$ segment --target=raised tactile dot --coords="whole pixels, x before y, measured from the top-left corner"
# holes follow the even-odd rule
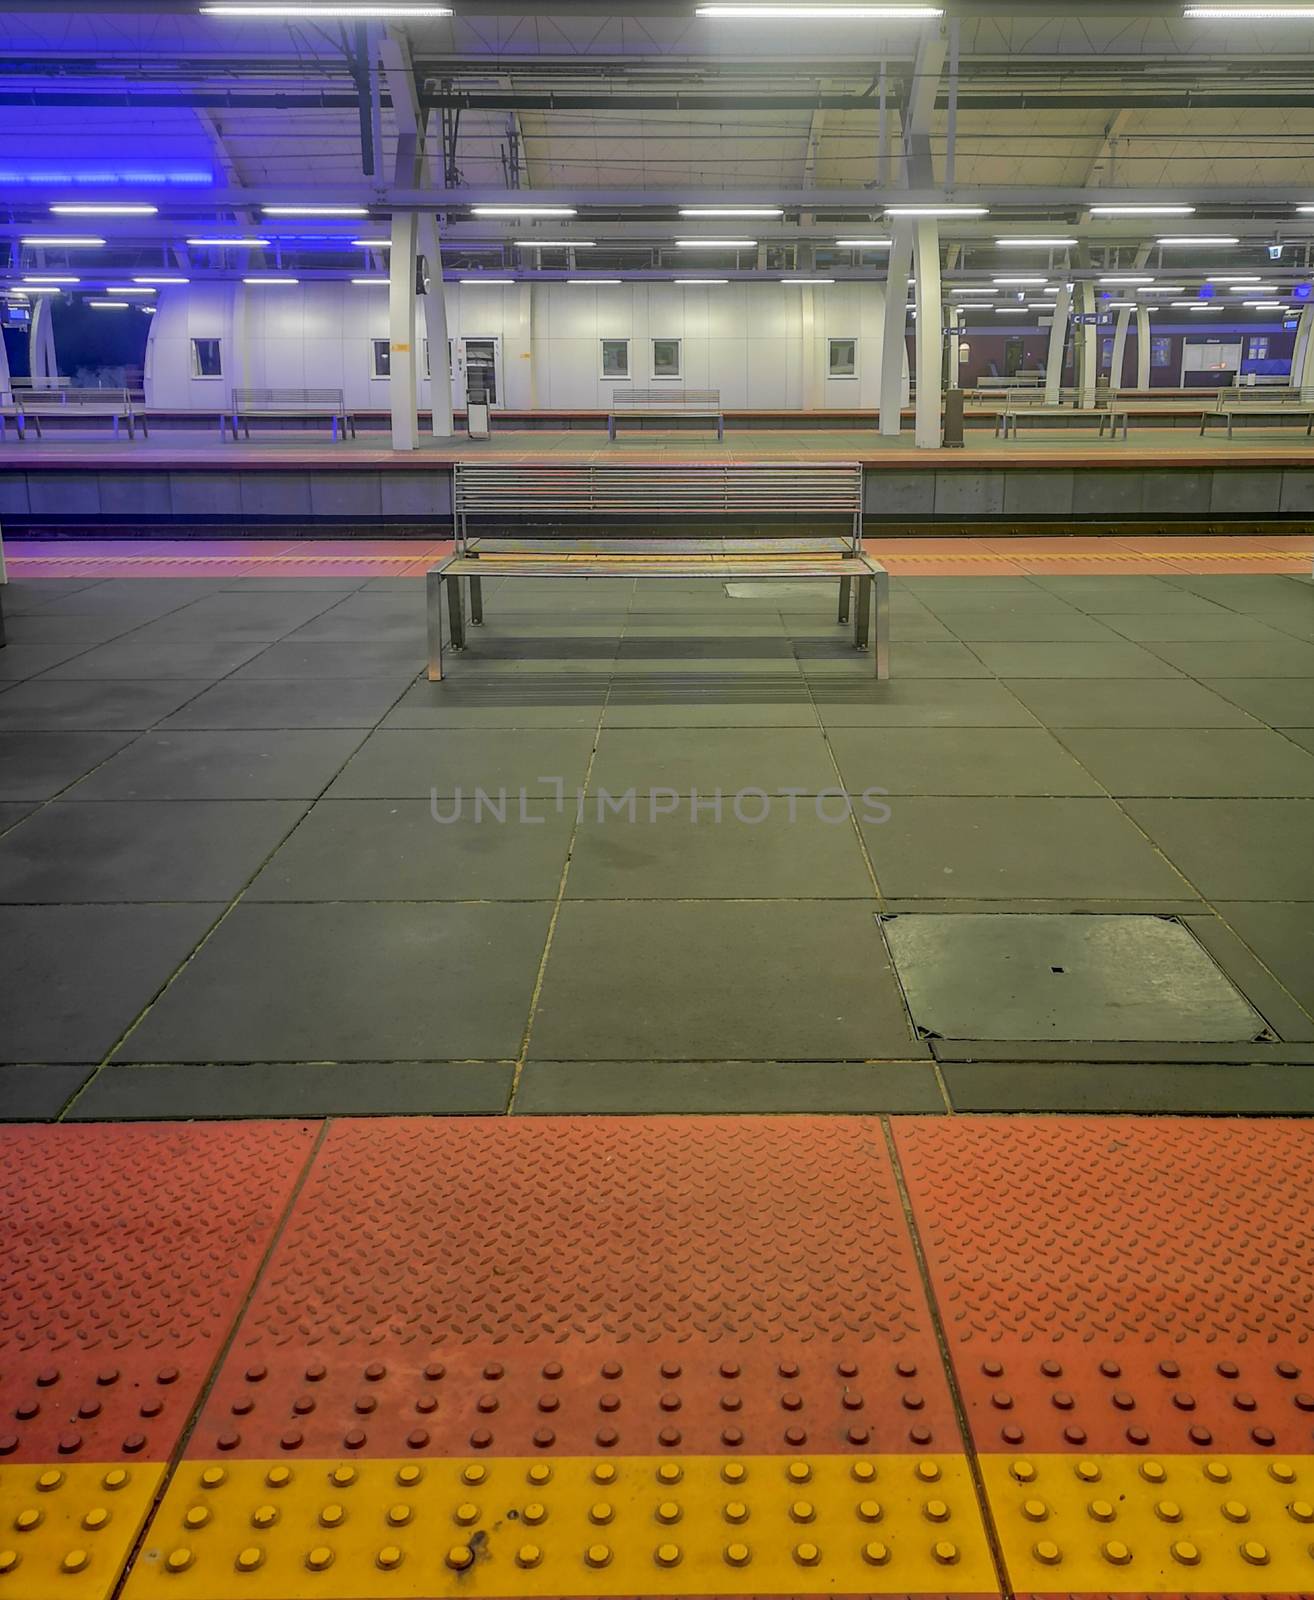
[[[915,1468],[916,1476],[923,1482],[937,1482],[941,1475],[940,1466],[932,1460],[922,1460],[917,1463]]]
[[[879,1522],[883,1515],[883,1509],[879,1501],[872,1500],[862,1500],[857,1507],[857,1515],[861,1520],[871,1523]]]
[[[851,1467],[851,1475],[854,1480],[861,1483],[869,1483],[875,1480],[877,1473],[875,1466],[870,1461],[860,1460],[854,1462]]]
[[[171,1573],[179,1573],[185,1571],[194,1563],[194,1553],[189,1547],[179,1547],[170,1551],[165,1558],[165,1569]]]
[[[1183,1512],[1180,1506],[1177,1502],[1169,1500],[1160,1500],[1155,1507],[1155,1514],[1162,1520],[1168,1522],[1177,1522],[1181,1520]]]
[[[1231,1472],[1224,1462],[1216,1461],[1211,1461],[1205,1464],[1204,1471],[1206,1477],[1211,1481],[1217,1483],[1224,1483],[1231,1480]]]
[[[292,1480],[292,1472],[290,1468],[281,1465],[277,1465],[270,1468],[265,1475],[265,1481],[268,1486],[275,1488],[286,1487]]]
[[[527,1481],[533,1485],[540,1486],[549,1482],[552,1477],[552,1468],[544,1463],[534,1463],[528,1469],[526,1475]]]
[[[614,1514],[614,1507],[609,1502],[596,1502],[591,1506],[588,1514],[590,1521],[599,1526],[606,1525],[612,1521]]]
[[[1103,1499],[1097,1499],[1090,1502],[1088,1506],[1088,1513],[1095,1521],[1106,1522],[1113,1521],[1116,1515],[1115,1508],[1110,1501]]]
[[[449,1569],[456,1571],[466,1571],[473,1563],[475,1558],[473,1550],[467,1545],[460,1544],[450,1547],[444,1558],[445,1564]]]
[[[735,1524],[741,1523],[749,1517],[749,1508],[744,1502],[733,1501],[726,1504],[723,1508],[723,1515],[726,1521]]]
[[[1158,1461],[1148,1460],[1139,1464],[1138,1470],[1141,1476],[1148,1482],[1156,1484],[1161,1484],[1167,1480],[1167,1471]]]
[[[679,1521],[682,1515],[682,1509],[678,1503],[671,1501],[664,1501],[657,1506],[655,1515],[658,1521],[669,1524]]]
[[[607,1566],[612,1558],[612,1552],[609,1546],[602,1544],[593,1544],[586,1549],[584,1558],[588,1566],[595,1568],[601,1568]]]
[[[944,1565],[951,1565],[958,1562],[960,1554],[957,1546],[950,1541],[942,1540],[936,1542],[932,1547],[932,1554],[937,1563]]]
[[[1200,1550],[1193,1542],[1185,1540],[1173,1542],[1170,1548],[1170,1552],[1174,1560],[1185,1565],[1197,1565],[1200,1559]]]
[[[521,1514],[523,1521],[530,1525],[537,1525],[544,1521],[547,1515],[546,1507],[537,1502],[531,1502],[524,1507]]]
[[[400,1548],[394,1545],[388,1545],[381,1548],[377,1553],[375,1558],[376,1564],[380,1569],[387,1571],[395,1569],[401,1562],[403,1553]]]
[[[1300,1367],[1286,1360],[1277,1362],[1274,1369],[1278,1376],[1287,1380],[1294,1380],[1300,1376]]]
[[[731,1543],[724,1548],[724,1559],[730,1566],[740,1567],[747,1565],[751,1558],[750,1547],[742,1543]]]
[[[951,1512],[947,1503],[939,1499],[931,1499],[926,1502],[923,1508],[924,1516],[932,1522],[942,1522],[948,1520]]]
[[[1244,1541],[1239,1548],[1239,1553],[1248,1564],[1255,1565],[1266,1565],[1270,1559],[1267,1547],[1259,1541]]]
[[[14,1519],[14,1526],[17,1531],[26,1533],[34,1531],[41,1523],[43,1519],[43,1513],[35,1508],[24,1508],[18,1512]]]
[[[1221,1507],[1222,1515],[1228,1520],[1234,1523],[1242,1523],[1248,1521],[1250,1515],[1248,1507],[1242,1502],[1235,1500],[1227,1500]]]
[[[337,1504],[330,1504],[323,1507],[319,1513],[318,1522],[325,1527],[337,1527],[344,1521],[346,1513],[343,1507]]]
[[[864,1561],[871,1565],[878,1566],[884,1565],[889,1561],[890,1555],[889,1547],[881,1541],[870,1541],[863,1546],[862,1554]]]
[[[10,1549],[0,1549],[0,1575],[6,1574],[14,1570],[20,1563],[19,1553]]]
[[[617,1469],[612,1463],[600,1463],[593,1468],[591,1476],[597,1484],[608,1484],[614,1482],[617,1476]]]
[[[1305,1501],[1294,1501],[1287,1508],[1290,1516],[1299,1522],[1304,1523],[1314,1522],[1314,1505]]]
[[[796,1545],[793,1550],[793,1558],[799,1564],[805,1566],[814,1566],[820,1559],[820,1548],[812,1542],[803,1542]]]
[[[411,1520],[412,1512],[411,1505],[404,1503],[397,1503],[387,1508],[386,1519],[390,1526],[404,1526]],[[457,1522],[463,1524],[477,1520],[478,1509],[465,1503],[456,1508],[454,1515]]]
[[[278,1521],[279,1515],[277,1508],[272,1505],[265,1504],[257,1507],[251,1514],[251,1524],[258,1529],[264,1530],[270,1528]]]
[[[462,1481],[467,1484],[478,1484],[483,1482],[487,1475],[487,1469],[478,1463],[473,1463],[465,1466],[462,1471]]]
[[[679,1546],[667,1543],[658,1546],[654,1553],[654,1559],[659,1566],[670,1568],[679,1564],[681,1557],[681,1551]]]
[[[246,1572],[256,1570],[264,1561],[264,1551],[260,1547],[251,1546],[240,1550],[234,1562],[238,1570]]]
[[[333,1551],[325,1546],[316,1546],[306,1553],[305,1564],[312,1571],[323,1571],[333,1563]]]
[[[106,1472],[101,1481],[102,1487],[112,1492],[123,1488],[130,1481],[130,1475],[125,1468],[115,1467]]]
[[[1054,1542],[1050,1540],[1043,1540],[1037,1542],[1033,1547],[1033,1554],[1040,1563],[1047,1565],[1056,1565],[1062,1560],[1060,1547]]]
[[[1010,1464],[1009,1473],[1018,1483],[1029,1483],[1035,1480],[1036,1470],[1032,1462],[1024,1460],[1015,1460]]]
[[[811,1477],[811,1466],[805,1461],[794,1461],[787,1464],[786,1475],[789,1481],[795,1483],[800,1483],[809,1481]]]
[[[1097,1463],[1087,1460],[1082,1460],[1075,1464],[1074,1471],[1079,1480],[1086,1483],[1099,1481],[1101,1477],[1101,1469]]]
[[[679,1482],[683,1475],[683,1469],[675,1462],[663,1462],[658,1467],[656,1473],[657,1480],[664,1484]]]
[[[354,1484],[358,1475],[355,1467],[340,1465],[334,1469],[330,1476],[333,1484],[339,1487],[345,1487]]]
[[[203,1487],[211,1489],[221,1486],[225,1481],[227,1475],[224,1468],[216,1466],[204,1468],[200,1475],[200,1482]]]
[[[538,1566],[542,1559],[542,1551],[539,1546],[532,1544],[524,1544],[516,1551],[516,1564],[522,1568],[528,1569]]]
[[[789,1514],[792,1520],[798,1523],[809,1523],[815,1519],[815,1508],[811,1502],[804,1500],[798,1500],[792,1503]]]
[[[1022,1514],[1028,1521],[1037,1522],[1046,1520],[1049,1514],[1049,1508],[1043,1500],[1033,1498],[1025,1500],[1022,1506]]]
[[[741,1462],[730,1462],[723,1465],[721,1469],[721,1479],[728,1483],[742,1483],[747,1477],[747,1469]]]
[[[417,1465],[408,1463],[401,1466],[395,1475],[395,1481],[400,1485],[406,1487],[412,1486],[420,1482],[423,1476],[423,1469]]]
[[[1101,1555],[1109,1562],[1116,1565],[1124,1565],[1129,1563],[1132,1558],[1131,1548],[1121,1541],[1115,1540],[1109,1540],[1101,1546]]]
[[[185,1526],[190,1529],[194,1529],[204,1526],[211,1520],[212,1514],[208,1506],[201,1505],[191,1506],[185,1513],[182,1520]]]
[[[82,1527],[88,1531],[100,1531],[110,1522],[110,1514],[107,1508],[101,1507],[93,1507],[88,1510],[82,1520]]]

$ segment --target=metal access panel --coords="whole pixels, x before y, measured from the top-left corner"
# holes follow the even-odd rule
[[[924,1035],[952,1039],[1098,1041],[1243,1041],[1266,1035],[1265,1023],[1181,922],[1154,915],[986,914],[906,914],[883,919],[883,927],[915,1024]]]

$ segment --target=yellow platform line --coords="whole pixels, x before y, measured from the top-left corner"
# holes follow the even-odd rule
[[[106,1600],[115,1587],[165,1476],[166,1463],[142,1461],[129,1464],[5,1464],[0,1467],[0,1600],[56,1600]]]
[[[149,1528],[124,1591],[125,1600],[210,1600],[235,1594],[265,1600],[456,1596],[546,1596],[893,1594],[997,1594],[997,1583],[966,1457],[780,1457],[186,1461],[180,1466]]]

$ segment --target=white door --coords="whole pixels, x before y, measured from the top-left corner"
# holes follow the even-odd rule
[[[501,406],[503,389],[500,336],[462,337],[454,341],[454,360],[453,380],[454,402],[462,408],[474,387],[495,410]]]

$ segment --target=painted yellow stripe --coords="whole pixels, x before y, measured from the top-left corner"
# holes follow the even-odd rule
[[[979,1460],[1010,1581],[1016,1592],[1298,1594],[1314,1592],[1314,1457],[1228,1456],[1224,1457],[1039,1455],[1023,1459],[987,1455]]]
[[[136,1462],[129,1464],[5,1464],[0,1467],[0,1600],[10,1597],[23,1600],[105,1600],[114,1589],[165,1474],[163,1462]]]
[[[326,1597],[731,1595],[997,1593],[997,1584],[966,1460],[960,1456],[811,1457],[581,1458],[576,1459],[188,1461],[178,1468],[125,1588],[125,1600]]]

